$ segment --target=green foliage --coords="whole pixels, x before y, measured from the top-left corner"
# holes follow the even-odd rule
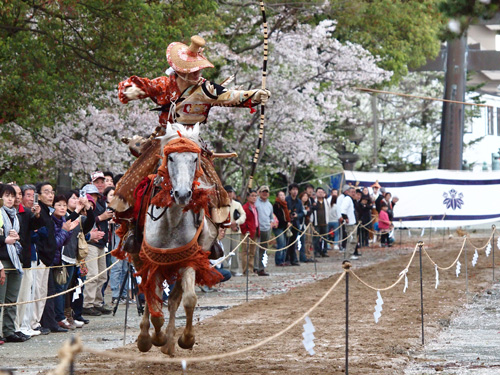
[[[414,1],[392,0],[353,0],[348,2],[339,0],[331,2],[331,11],[323,16],[339,21],[335,36],[341,41],[347,41],[358,43],[375,55],[381,57],[382,61],[379,65],[383,68],[395,72],[392,81],[396,82],[408,72],[408,68],[414,68],[425,64],[426,60],[434,58],[439,51],[440,45],[439,35],[440,27],[446,22],[437,7],[438,0],[418,0]]]
[[[0,100],[2,107],[0,114],[0,124],[14,121],[25,128],[39,128],[43,125],[50,125],[65,115],[90,102],[97,102],[104,91],[116,89],[117,83],[125,77],[134,74],[154,77],[160,74],[167,65],[164,51],[170,42],[176,40],[188,41],[190,36],[195,33],[217,27],[216,18],[212,16],[218,6],[215,0],[168,1],[116,0],[107,1],[91,0],[40,1],[4,0],[0,2],[0,61],[2,73],[0,80]],[[0,130],[0,136],[6,135]]]

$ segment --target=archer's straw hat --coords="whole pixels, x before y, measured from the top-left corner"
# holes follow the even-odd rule
[[[215,66],[208,61],[202,53],[205,41],[201,36],[191,36],[191,43],[189,47],[183,43],[175,42],[170,44],[167,49],[166,54],[169,65],[176,71],[180,73],[191,73],[209,67],[213,68]]]

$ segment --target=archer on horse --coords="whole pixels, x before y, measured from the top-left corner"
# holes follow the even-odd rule
[[[212,106],[236,107],[246,107],[251,108],[261,103],[265,104],[270,96],[270,91],[261,89],[249,90],[231,90],[202,78],[201,71],[205,68],[214,67],[202,53],[205,42],[200,36],[193,36],[189,47],[183,43],[175,42],[168,46],[166,54],[170,67],[167,71],[168,76],[162,76],[151,80],[133,76],[119,84],[119,100],[125,104],[132,100],[149,98],[158,105],[160,127],[146,140],[135,139],[130,146],[132,153],[139,156],[117,185],[114,201],[110,204],[117,212],[117,217],[127,217],[128,221],[122,221],[122,226],[128,224],[128,235],[125,227],[121,230],[122,238],[127,237],[135,228],[136,217],[126,215],[124,211],[138,213],[137,207],[132,208],[140,203],[140,197],[134,193],[142,180],[158,168],[158,156],[160,152],[160,142],[156,137],[164,134],[164,129],[167,123],[179,123],[187,127],[200,123],[206,123],[208,114]],[[228,216],[230,200],[222,185],[211,160],[212,153],[204,146],[201,156],[201,164],[207,185],[215,185],[210,198],[210,217],[213,222],[219,224],[225,222]],[[141,234],[141,227],[134,231]],[[136,239],[135,247],[141,244]]]

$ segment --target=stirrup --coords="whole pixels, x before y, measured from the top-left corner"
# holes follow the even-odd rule
[[[128,253],[133,254],[137,254],[139,253],[141,248],[141,244],[137,239],[136,235],[135,234],[135,226],[132,224],[129,228],[128,232],[127,232],[122,240],[123,242],[122,250]]]

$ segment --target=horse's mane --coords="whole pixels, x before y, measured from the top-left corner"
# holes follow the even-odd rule
[[[158,139],[162,140],[161,141],[161,145],[162,149],[166,144],[172,140],[180,137],[181,136],[186,138],[194,142],[200,147],[199,131],[200,127],[198,122],[192,126],[186,126],[179,123],[174,123],[172,124],[168,123],[166,129],[166,134]]]

